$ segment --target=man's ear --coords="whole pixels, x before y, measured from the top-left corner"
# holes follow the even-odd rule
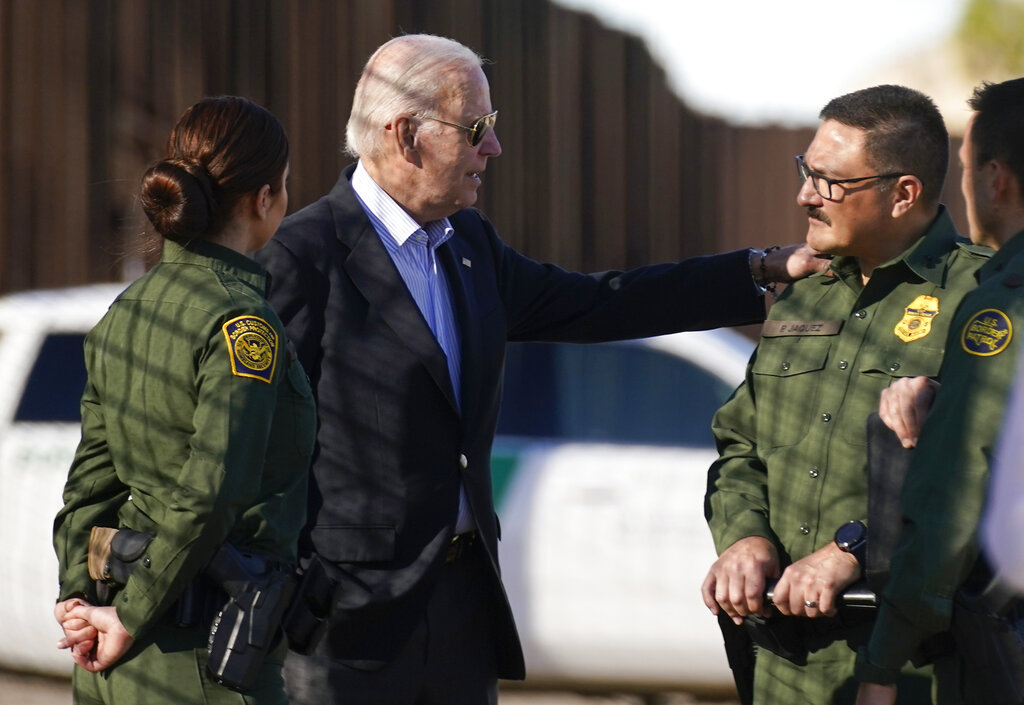
[[[393,138],[399,151],[407,162],[419,166],[421,160],[419,146],[417,139],[417,125],[407,116],[396,118],[390,125],[390,129],[394,134]]]
[[[982,167],[982,174],[985,178],[991,191],[991,197],[995,202],[1009,205],[1023,198],[1022,185],[1016,175],[1007,164],[998,159],[992,159]]]
[[[907,214],[922,197],[923,185],[918,177],[913,175],[901,175],[892,190],[893,198],[892,217],[898,218]]]

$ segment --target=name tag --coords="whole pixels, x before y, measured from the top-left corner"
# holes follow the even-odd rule
[[[807,336],[824,336],[837,334],[841,329],[843,320],[803,321],[790,321],[770,320],[763,324],[762,337]]]

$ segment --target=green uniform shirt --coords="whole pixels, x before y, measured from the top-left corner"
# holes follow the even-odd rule
[[[892,682],[894,674],[924,639],[949,628],[954,590],[969,576],[979,552],[978,526],[986,494],[990,465],[1020,355],[1021,331],[1024,324],[1024,233],[1017,234],[980,269],[978,287],[964,299],[954,319],[940,376],[941,387],[913,453],[902,496],[905,527],[891,565],[891,571],[871,640],[858,665],[857,678],[882,683]]]
[[[243,551],[295,562],[298,535],[305,518],[308,469],[315,435],[315,410],[307,377],[288,348],[283,325],[264,298],[268,276],[261,266],[243,255],[211,243],[195,242],[186,247],[165,241],[161,262],[121,294],[85,341],[88,380],[82,401],[82,436],[64,491],[65,504],[55,520],[54,541],[60,564],[60,599],[79,593],[93,594],[87,567],[87,546],[92,525],[124,527],[156,534],[134,574],[114,601],[122,625],[136,638],[160,618],[226,539]]]
[[[944,208],[923,237],[899,257],[875,269],[867,285],[862,287],[859,267],[855,259],[837,256],[828,271],[791,284],[773,307],[747,371],[745,381],[716,415],[712,425],[721,456],[710,469],[707,508],[709,524],[719,553],[743,537],[760,536],[776,543],[784,566],[823,547],[842,523],[867,517],[866,418],[878,408],[880,392],[897,376],[937,375],[953,314],[963,295],[976,285],[975,272],[988,255],[960,241]]]

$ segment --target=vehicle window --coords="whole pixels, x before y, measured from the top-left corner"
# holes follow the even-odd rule
[[[80,333],[50,334],[44,341],[28,379],[15,415],[15,421],[50,422],[61,421],[80,422],[80,399],[86,383],[86,373],[83,354],[84,335]]]
[[[588,345],[521,343],[508,346],[503,400],[498,426],[498,434],[562,439],[711,447],[713,443],[710,425],[713,414],[732,392],[734,386],[693,363],[661,351],[632,345]]]

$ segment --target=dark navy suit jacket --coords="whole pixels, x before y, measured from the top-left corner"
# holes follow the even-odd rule
[[[461,338],[461,415],[455,401],[444,355],[350,186],[351,166],[328,195],[285,219],[275,238],[256,256],[272,273],[270,300],[282,319],[316,392],[320,422],[307,528],[300,551],[315,551],[333,565],[343,585],[328,640],[333,657],[371,667],[389,661],[409,637],[454,531],[460,484],[464,484],[492,568],[489,584],[499,617],[495,644],[500,678],[523,678],[525,670],[520,644],[499,574],[498,549],[500,530],[493,503],[489,460],[499,407],[506,342],[531,340],[593,342],[762,321],[765,305],[752,284],[746,250],[628,271],[581,274],[533,261],[502,243],[490,222],[477,209],[464,209],[450,218],[456,234],[438,250],[448,277]]]

